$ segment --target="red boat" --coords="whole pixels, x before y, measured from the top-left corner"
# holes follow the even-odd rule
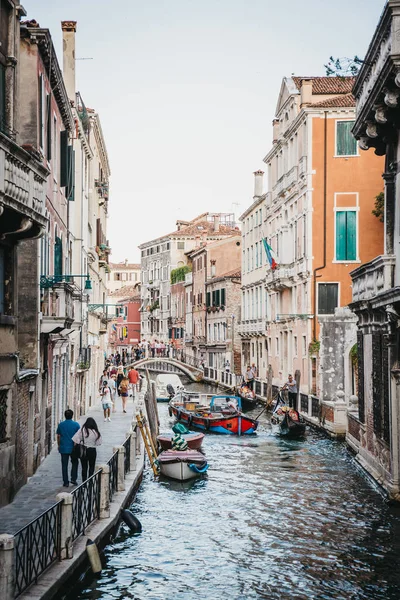
[[[182,438],[186,441],[190,449],[198,449],[201,447],[204,437],[204,433],[189,433],[187,434],[182,434]],[[167,434],[162,434],[157,437],[157,439],[161,447],[164,451],[172,448],[172,440],[173,434],[165,433]]]
[[[241,412],[241,400],[239,397],[226,395],[222,396],[213,396],[209,406],[206,406],[189,401],[185,401],[185,396],[178,395],[169,403],[170,412],[176,417],[178,421],[190,428],[196,428],[205,431],[226,434],[247,435],[255,432],[259,422],[245,416]]]

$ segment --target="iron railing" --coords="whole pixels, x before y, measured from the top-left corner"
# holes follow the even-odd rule
[[[313,396],[311,398],[311,416],[317,418],[319,418],[320,410],[320,405],[319,400],[317,397]]]
[[[202,360],[186,354],[187,353],[182,352],[180,360],[184,363],[196,368],[202,368]]]
[[[308,414],[308,395],[306,394],[300,394],[300,409],[302,413]]]
[[[99,470],[74,490],[71,493],[73,497],[72,506],[73,517],[72,530],[73,541],[80,535],[84,535],[86,529],[94,520],[99,518],[100,501],[101,475],[101,470]]]
[[[125,449],[124,466],[124,470],[125,476],[130,470],[130,463],[131,443],[131,437],[129,434],[129,436],[126,440],[123,445]]]
[[[15,543],[15,597],[17,597],[29,587],[32,583],[36,583],[39,576],[54,562],[61,559],[61,510],[62,500],[44,512],[38,517],[20,530],[14,535]]]
[[[110,468],[109,481],[109,497],[111,503],[113,495],[117,490],[118,484],[118,456],[119,452],[117,450],[113,455],[107,464],[108,464]]]

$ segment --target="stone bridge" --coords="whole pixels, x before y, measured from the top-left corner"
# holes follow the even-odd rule
[[[202,369],[192,366],[172,358],[156,357],[152,358],[150,357],[132,363],[132,366],[136,369],[143,369],[147,368],[149,371],[153,371],[161,373],[166,373],[170,372],[177,373],[181,372],[194,381],[200,382],[204,377],[204,373]]]

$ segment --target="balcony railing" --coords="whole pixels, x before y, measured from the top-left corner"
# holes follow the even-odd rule
[[[305,175],[307,171],[307,158],[306,156],[302,156],[299,161],[299,168],[298,173],[299,177],[301,177]]]
[[[394,255],[382,255],[352,271],[351,274],[353,285],[353,302],[368,300],[387,290],[391,289],[394,285],[394,275],[396,259]]]

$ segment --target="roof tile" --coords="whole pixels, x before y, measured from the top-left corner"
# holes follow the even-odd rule
[[[304,79],[312,80],[312,92],[314,95],[343,94],[350,94],[355,82],[356,77],[306,77],[292,76],[292,79],[298,90],[300,90]]]

